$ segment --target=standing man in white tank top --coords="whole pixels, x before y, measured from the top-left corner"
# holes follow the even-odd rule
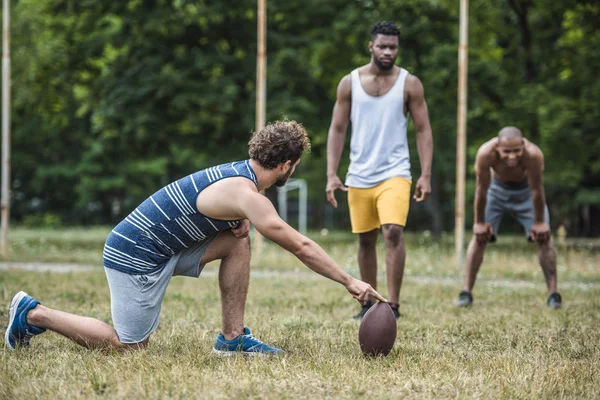
[[[397,319],[399,315],[399,297],[405,262],[405,249],[403,239],[403,229],[406,223],[409,208],[411,184],[410,161],[407,137],[408,115],[412,117],[417,137],[417,146],[421,167],[421,175],[416,184],[414,198],[418,202],[426,201],[431,191],[430,177],[432,163],[433,141],[423,86],[417,77],[394,65],[398,52],[400,31],[393,22],[379,22],[372,27],[369,49],[372,55],[370,63],[356,69],[341,79],[337,91],[337,97],[329,130],[327,153],[327,199],[336,208],[337,202],[333,194],[337,188],[347,192],[353,233],[359,234],[358,260],[361,278],[375,288],[377,283],[377,264],[376,245],[378,234],[381,227],[386,246],[386,270],[388,298]],[[350,164],[344,186],[337,173],[349,121],[353,122],[350,150]],[[374,298],[364,301],[361,311],[355,318],[360,319],[372,305]]]

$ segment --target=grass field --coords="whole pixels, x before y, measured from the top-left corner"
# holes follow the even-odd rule
[[[525,243],[520,237],[508,238],[489,248],[474,294],[476,304],[470,309],[456,309],[453,304],[461,287],[461,277],[454,264],[451,236],[435,240],[427,235],[407,235],[407,267],[401,298],[401,313],[395,347],[387,358],[369,359],[362,357],[357,344],[358,323],[349,319],[359,308],[342,287],[318,276],[272,244],[266,243],[260,260],[254,259],[245,321],[257,337],[288,352],[280,358],[216,358],[210,351],[220,327],[220,306],[215,263],[208,265],[199,279],[173,278],[163,305],[160,326],[147,350],[135,353],[109,353],[86,350],[51,332],[32,339],[32,349],[13,352],[4,347],[0,350],[0,398],[266,398],[270,399],[291,398],[597,398],[600,393],[600,253],[598,241],[573,241],[558,249],[559,287],[565,301],[563,310],[547,310],[544,280],[536,260],[535,246]],[[44,305],[110,322],[109,292],[101,265],[101,250],[108,228],[53,231],[15,230],[11,237],[12,255],[0,263],[0,331],[3,335],[8,319],[8,303],[16,291],[24,290],[40,299]],[[314,236],[343,268],[358,277],[354,237],[343,234]],[[31,262],[93,266],[85,271],[62,273],[26,271],[16,269]]]

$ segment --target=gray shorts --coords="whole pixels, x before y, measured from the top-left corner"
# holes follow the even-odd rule
[[[216,238],[218,234],[175,255],[165,262],[163,268],[150,274],[132,275],[109,268],[105,268],[111,295],[111,308],[113,324],[121,343],[129,344],[144,342],[158,326],[160,310],[165,292],[172,276],[182,275],[183,276],[198,277],[205,265],[200,263],[203,256],[211,244]]]
[[[534,222],[535,218],[535,213],[532,198],[531,190],[526,181],[513,185],[508,185],[499,181],[494,179],[489,187],[485,212],[485,221],[492,226],[494,233],[489,242],[496,242],[496,236],[499,231],[500,224],[505,214],[510,214],[523,226],[527,239],[531,241],[530,234],[530,229]],[[547,223],[549,223],[549,214],[547,205],[545,205],[544,218]]]

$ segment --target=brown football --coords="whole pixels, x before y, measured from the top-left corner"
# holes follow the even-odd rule
[[[378,302],[367,311],[362,320],[359,329],[359,341],[360,347],[363,353],[368,356],[377,356],[379,355],[386,356],[390,353],[395,341],[397,333],[397,324],[392,310],[388,303]]]

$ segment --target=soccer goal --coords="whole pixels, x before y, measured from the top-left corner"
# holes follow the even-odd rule
[[[288,192],[294,190],[299,190],[298,205],[298,228],[299,232],[305,235],[307,226],[307,185],[305,179],[295,179],[291,178],[283,187],[277,187],[278,199],[278,210],[281,217],[284,221],[288,222]]]

